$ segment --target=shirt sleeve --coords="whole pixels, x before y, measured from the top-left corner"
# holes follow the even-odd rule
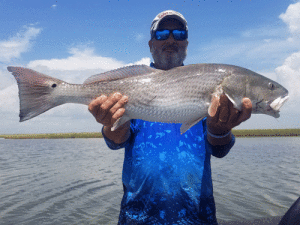
[[[125,142],[118,144],[111,140],[105,136],[103,130],[103,126],[102,129],[102,134],[105,141],[108,147],[112,150],[117,150],[125,147],[129,142],[129,141],[131,138],[129,137]],[[130,129],[130,135],[131,137],[131,133],[132,133]]]
[[[206,123],[206,119],[207,118],[203,119],[203,125],[205,141],[206,149],[211,152],[212,155],[218,158],[222,158],[226,156],[234,145],[235,143],[235,137],[232,133],[231,135],[232,139],[231,140],[228,144],[224,145],[220,145],[214,146],[210,144],[207,140],[207,134]]]
[[[232,147],[234,146],[235,141],[235,137],[232,133],[232,138],[230,142],[228,144],[224,145],[220,145],[214,146],[210,144],[207,140],[206,134],[205,133],[206,147],[206,148],[210,150],[213,156],[214,156],[218,158],[222,158],[226,156],[229,152]]]

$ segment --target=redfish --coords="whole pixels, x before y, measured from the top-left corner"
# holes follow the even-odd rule
[[[41,114],[54,107],[67,103],[76,103],[88,105],[94,99],[102,94],[109,95],[115,92],[128,96],[128,102],[125,107],[125,114],[112,126],[113,131],[130,119],[139,119],[156,122],[175,123],[181,123],[181,134],[207,116],[210,109],[212,95],[219,96],[224,93],[232,103],[236,109],[241,110],[243,97],[250,98],[253,106],[252,113],[269,115],[278,118],[280,108],[289,99],[288,90],[276,82],[250,70],[237,66],[221,64],[193,64],[185,66],[177,67],[166,71],[156,69],[143,65],[130,66],[91,76],[82,84],[70,84],[61,80],[48,76],[30,69],[19,67],[7,67],[8,71],[12,72],[18,84],[20,104],[20,122],[30,119]]]

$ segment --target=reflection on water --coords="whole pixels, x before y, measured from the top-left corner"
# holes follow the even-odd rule
[[[218,218],[229,220],[249,219],[273,216],[282,216],[292,204],[300,195],[300,138],[241,138],[236,140],[236,144],[225,158],[221,159],[212,158],[212,171],[214,186],[214,194],[216,202],[217,212]]]
[[[0,193],[0,218],[7,224],[109,224],[109,222],[116,224],[120,201],[122,194],[121,172],[122,170],[123,150],[119,151],[111,151],[107,149],[102,139],[62,139],[60,140],[0,140],[0,147],[1,154],[0,159],[1,180]]]
[[[102,139],[63,139],[59,140],[0,140],[0,169],[1,173],[0,180],[0,224],[113,224],[117,223],[120,204],[122,196],[122,187],[121,176],[124,150],[113,151],[108,149]],[[229,155],[222,159],[212,158],[212,171],[214,186],[214,192],[217,209],[217,218],[225,220],[249,219],[283,215],[300,194],[300,168],[299,163],[300,155],[299,150],[300,138],[253,138],[245,139],[239,138]]]

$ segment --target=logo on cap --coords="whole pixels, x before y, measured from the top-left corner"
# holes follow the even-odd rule
[[[158,16],[159,18],[160,19],[169,14],[173,14],[170,12],[165,12]]]

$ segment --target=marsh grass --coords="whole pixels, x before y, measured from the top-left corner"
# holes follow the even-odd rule
[[[232,132],[235,136],[236,137],[292,137],[299,136],[300,134],[300,129],[251,129],[253,130],[248,129],[246,130],[233,130]]]
[[[101,133],[99,132],[84,132],[82,133],[60,133],[38,134],[18,134],[0,135],[0,138],[11,139],[54,139],[75,138],[101,138],[103,137]],[[242,137],[291,137],[300,136],[300,129],[260,129],[262,130],[255,129],[251,130],[246,129],[248,130],[233,130],[232,132],[237,138]]]

